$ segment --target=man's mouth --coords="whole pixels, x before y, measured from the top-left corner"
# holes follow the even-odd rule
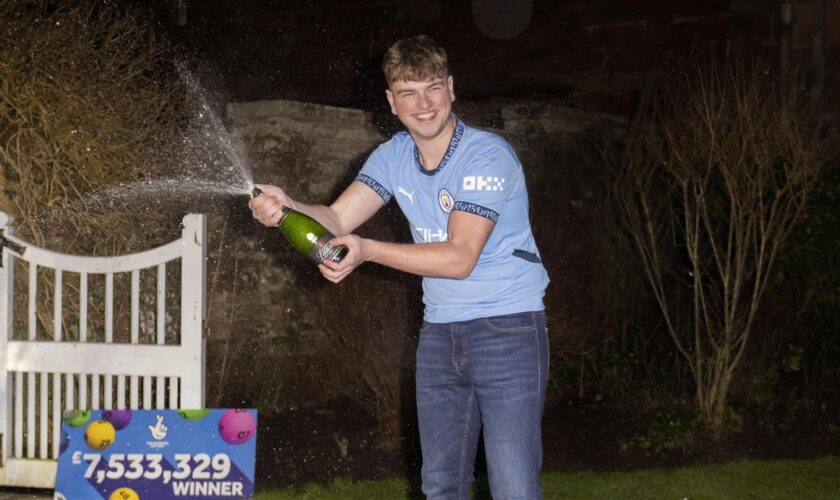
[[[414,117],[419,120],[424,121],[430,120],[436,115],[436,111],[430,111],[430,112],[415,114]]]

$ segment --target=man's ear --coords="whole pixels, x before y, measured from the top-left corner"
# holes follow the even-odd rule
[[[390,105],[392,114],[397,115],[397,111],[394,103],[394,99],[393,94],[390,90],[391,89],[386,89],[385,94],[386,92],[386,97]]]
[[[454,87],[453,78],[450,74],[447,78],[447,85],[450,96],[450,102],[454,102],[456,98],[455,99]]]

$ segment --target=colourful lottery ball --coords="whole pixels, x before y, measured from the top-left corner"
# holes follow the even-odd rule
[[[66,410],[63,414],[62,420],[72,427],[80,427],[86,424],[90,420],[91,414],[91,410]]]
[[[209,409],[179,409],[178,414],[183,418],[189,421],[199,421],[203,419],[209,415],[210,411]]]
[[[61,429],[60,445],[59,450],[59,454],[63,454],[69,446],[70,438],[69,434],[65,431]]]
[[[126,427],[131,422],[132,416],[131,410],[127,409],[121,410],[104,410],[102,413],[102,420],[109,422],[114,426],[115,430],[120,430]]]
[[[90,448],[96,450],[103,450],[109,447],[114,442],[115,436],[115,429],[112,423],[104,420],[97,420],[91,423],[90,423],[85,431],[85,441]]]
[[[221,416],[218,426],[218,430],[221,437],[226,443],[237,445],[245,443],[254,435],[256,428],[256,422],[253,416],[246,409],[229,409]]]
[[[121,487],[116,490],[110,495],[109,500],[139,500],[139,496],[133,489],[126,487]]]

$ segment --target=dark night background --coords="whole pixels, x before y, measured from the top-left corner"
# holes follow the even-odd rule
[[[742,46],[779,57],[784,36],[790,36],[791,57],[810,61],[812,14],[811,1],[794,2],[793,24],[786,30],[782,25],[779,0],[712,0],[693,2],[667,2],[651,0],[535,1],[496,0],[452,1],[437,0],[317,1],[158,1],[153,4],[173,38],[193,50],[197,59],[211,63],[221,74],[221,85],[230,100],[241,101],[279,98],[377,110],[384,106],[382,77],[379,67],[384,50],[399,38],[426,32],[448,48],[458,97],[481,100],[496,98],[551,98],[575,108],[623,115],[631,112],[634,98],[644,80],[690,48]],[[836,85],[840,48],[840,6],[831,0],[826,2],[825,61],[827,86]],[[176,27],[178,6],[182,4],[184,26]]]
[[[219,103],[279,99],[353,108],[388,114],[379,62],[388,45],[400,38],[425,32],[440,41],[448,50],[459,106],[478,109],[476,116],[493,125],[502,106],[513,103],[551,105],[624,119],[632,118],[645,85],[676,66],[692,51],[721,52],[738,49],[803,68],[812,88],[816,84],[822,96],[822,113],[830,124],[840,107],[835,90],[840,76],[840,3],[825,2],[823,44],[815,50],[814,10],[812,1],[735,0],[667,2],[650,0],[421,1],[415,0],[230,1],[213,0],[198,2],[158,1],[151,4],[172,41],[179,45]],[[610,469],[744,457],[810,456],[837,446],[830,436],[823,440],[825,413],[815,412],[808,389],[791,389],[810,377],[795,364],[811,355],[815,364],[825,363],[837,336],[829,333],[820,348],[799,336],[772,333],[774,317],[787,314],[782,304],[761,323],[773,341],[759,341],[755,354],[775,361],[755,362],[748,377],[763,369],[782,373],[772,396],[743,396],[748,400],[769,397],[781,406],[743,403],[736,432],[723,441],[698,434],[697,419],[674,387],[685,387],[685,374],[663,367],[668,381],[657,375],[657,362],[671,359],[670,349],[654,341],[601,332],[591,352],[555,360],[579,365],[553,372],[562,395],[549,406],[545,419],[546,469]],[[355,456],[356,464],[318,461],[318,454],[335,454],[282,434],[277,445],[309,450],[306,456],[316,456],[304,470],[278,459],[281,471],[291,467],[301,479],[346,473],[373,476],[392,474],[394,462],[376,448]],[[354,428],[364,436],[365,418],[332,402],[323,413],[290,413],[277,420],[279,428],[292,427],[300,437],[324,428]],[[596,290],[605,283],[593,283],[592,298],[575,303],[582,321],[598,322],[598,310],[616,291]],[[418,465],[411,417],[406,420],[404,456],[395,462],[414,475]],[[560,221],[588,226],[601,224],[596,217],[562,217],[536,221],[537,230]],[[573,280],[600,279],[591,269],[554,282],[548,294],[569,295],[558,288]],[[589,241],[581,241],[569,258],[587,258]],[[769,423],[756,423],[756,411],[781,416]],[[781,428],[793,431],[788,419],[798,419],[801,433],[768,431]],[[782,22],[783,3],[791,9],[790,25]],[[819,391],[831,409],[834,391]],[[630,327],[640,328],[656,314],[647,310],[648,317]],[[539,200],[551,198],[551,193],[531,193]],[[823,199],[826,208],[836,203],[833,195]],[[597,184],[598,172],[585,182]],[[639,359],[637,349],[648,350]]]
[[[86,20],[113,20],[103,13],[112,8],[151,21],[153,31],[163,33],[165,49],[138,44],[151,61],[121,82],[125,71],[119,61],[99,66],[50,54],[35,57],[13,41],[0,44],[18,65],[20,89],[37,80],[27,73],[29,63],[48,76],[41,88],[60,89],[52,102],[33,91],[31,103],[49,102],[57,107],[20,116],[0,106],[0,138],[37,129],[32,123],[55,124],[56,141],[33,141],[32,153],[20,156],[43,160],[51,173],[54,157],[73,167],[103,164],[102,178],[65,191],[85,195],[95,189],[165,176],[191,162],[210,171],[229,160],[215,150],[219,138],[246,127],[229,116],[232,102],[279,110],[267,155],[258,146],[249,151],[253,178],[278,183],[320,177],[318,159],[340,162],[341,173],[329,172],[346,186],[383,130],[394,130],[379,63],[386,48],[400,38],[425,33],[436,39],[448,50],[457,99],[453,107],[466,120],[510,136],[521,156],[529,184],[534,229],[552,281],[545,297],[552,337],[551,383],[544,416],[545,470],[609,470],[719,462],[740,458],[805,458],[840,453],[840,186],[835,150],[830,153],[801,224],[791,234],[767,289],[746,356],[732,384],[723,428],[711,432],[695,404],[691,372],[664,331],[663,322],[611,196],[609,167],[594,150],[629,129],[647,88],[679,69],[696,53],[759,55],[771,65],[797,68],[826,137],[835,134],[840,113],[840,0],[126,0],[88,3],[82,0],[21,2],[5,11],[20,32],[48,39],[48,24],[20,20],[25,17],[49,19],[56,4],[96,6]],[[257,483],[270,488],[336,478],[416,478],[420,464],[413,398],[413,345],[421,315],[419,280],[372,265],[337,287],[327,284],[285,241],[255,225],[241,195],[198,209],[209,213],[207,351],[208,406],[260,406]],[[157,244],[173,227],[165,221],[167,208],[142,200],[134,213],[108,213],[122,249]],[[43,178],[26,183],[11,166],[26,170],[37,163],[2,164],[3,211],[38,213],[54,193],[43,194]],[[201,98],[221,117],[221,131],[190,123],[194,95],[183,83],[167,79],[182,60],[199,83]],[[385,209],[371,225],[372,237],[407,241],[403,220],[395,210]],[[83,225],[77,234],[49,220],[42,235],[46,242],[76,243],[93,232]],[[63,42],[78,35],[64,25],[55,42],[40,45],[61,55]],[[78,58],[96,58],[100,39],[79,41]],[[53,84],[51,70],[64,70],[68,89]],[[161,97],[146,120],[143,98]],[[61,105],[78,114],[63,121]],[[136,231],[131,217],[139,217],[145,231]],[[17,91],[0,88],[10,103]]]

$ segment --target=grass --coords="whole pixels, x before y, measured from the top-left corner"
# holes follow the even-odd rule
[[[566,473],[543,473],[542,482],[544,499],[644,499],[655,500],[784,499],[836,499],[840,490],[840,457],[828,457],[809,460],[745,461],[716,465],[705,465],[673,469],[656,469],[621,472],[598,473],[592,472]],[[346,479],[337,479],[328,485],[311,484],[295,489],[258,491],[255,500],[296,500],[305,499],[344,500],[389,500],[423,498],[419,493],[407,493],[419,489],[405,480],[369,481],[352,482]],[[483,494],[476,498],[489,499],[489,495]]]

